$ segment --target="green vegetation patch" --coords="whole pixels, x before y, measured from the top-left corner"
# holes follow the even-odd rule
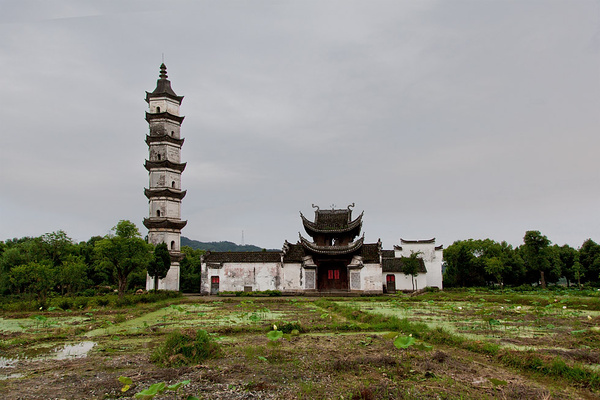
[[[168,367],[176,367],[199,364],[204,360],[221,356],[221,347],[211,337],[205,330],[200,329],[195,332],[197,333],[177,331],[170,333],[164,343],[157,348],[151,357],[151,361],[161,366]]]

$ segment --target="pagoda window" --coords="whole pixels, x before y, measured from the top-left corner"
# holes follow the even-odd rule
[[[175,241],[171,241],[171,250],[175,250]]]
[[[157,157],[160,162],[161,159],[161,154],[157,154]]]
[[[161,112],[160,107],[157,107],[156,110],[157,113],[160,113]]]
[[[173,188],[177,187],[174,185],[176,185],[174,180],[173,182],[172,180],[172,188]]]
[[[156,216],[159,217],[160,217],[161,213],[160,210],[156,210]]]
[[[174,137],[174,131],[171,131],[171,137]]]

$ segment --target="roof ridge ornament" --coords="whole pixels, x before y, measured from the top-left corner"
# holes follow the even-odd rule
[[[347,208],[350,212],[352,210],[350,209],[355,207],[355,203],[353,202],[350,206],[349,204]]]
[[[318,205],[312,204],[311,203],[312,207],[312,208],[316,208],[317,210],[316,209],[317,213],[320,209]]]

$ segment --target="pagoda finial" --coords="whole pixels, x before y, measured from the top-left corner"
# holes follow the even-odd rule
[[[159,74],[160,79],[166,79],[168,78],[167,73],[167,68],[163,61],[160,67],[160,76]]]

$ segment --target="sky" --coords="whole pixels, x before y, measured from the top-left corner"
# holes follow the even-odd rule
[[[363,227],[366,243],[381,239],[386,250],[406,239],[431,239],[446,247],[457,240],[489,238],[519,246],[526,231],[539,230],[554,243],[579,247],[588,237],[600,242],[600,0],[493,0],[331,1],[327,0],[115,1],[0,0],[0,140],[0,241],[62,230],[77,242],[108,234],[120,219],[131,220],[146,234],[142,221],[149,211],[143,187],[148,187],[148,174],[143,165],[148,155],[145,91],[154,90],[163,56],[174,91],[185,97],[181,106],[184,161],[182,219],[189,221],[181,235],[200,241],[229,241],[279,249],[285,240],[295,243],[302,228],[299,212],[312,219],[313,206],[343,208],[355,202],[354,217],[364,210]]]

